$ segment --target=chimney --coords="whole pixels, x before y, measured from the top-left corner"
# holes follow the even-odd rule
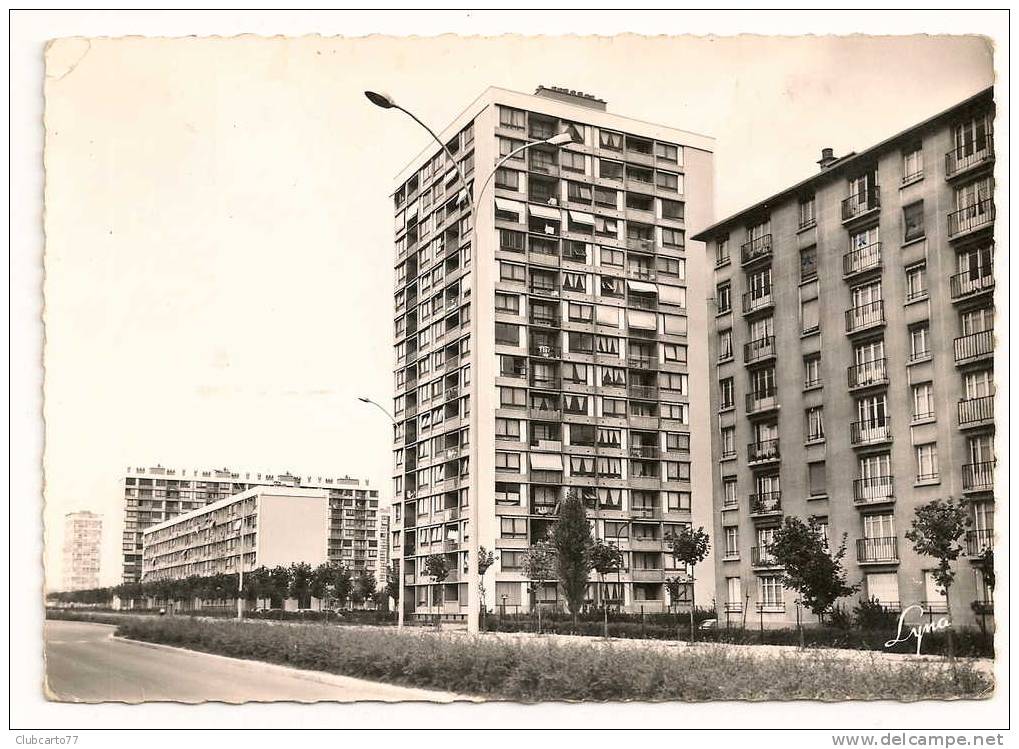
[[[601,111],[606,111],[607,105],[605,101],[591,94],[562,87],[540,85],[535,91],[536,96],[553,99]]]
[[[833,148],[827,147],[822,149],[821,159],[817,162],[823,170],[827,168],[833,163],[838,160],[833,153]]]

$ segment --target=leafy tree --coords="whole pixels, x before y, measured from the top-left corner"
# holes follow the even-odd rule
[[[333,576],[330,584],[331,590],[333,596],[339,604],[341,608],[345,608],[350,597],[353,591],[353,578],[348,568],[341,564],[333,566]]]
[[[690,638],[692,642],[695,636],[694,613],[695,606],[694,593],[694,570],[697,564],[703,562],[710,550],[710,542],[708,533],[700,526],[694,531],[691,526],[683,526],[678,533],[670,533],[666,538],[673,557],[678,562],[691,570],[690,579],[691,601],[689,617],[690,629]]]
[[[541,632],[541,610],[539,596],[542,589],[547,581],[555,580],[556,570],[556,551],[549,541],[542,540],[529,547],[524,562],[524,574],[531,583],[530,590],[534,596],[538,622],[538,631]]]
[[[437,591],[439,595],[439,602],[441,607],[443,596],[443,583],[448,577],[450,570],[449,562],[444,554],[432,554],[425,558],[425,570],[426,574],[433,578],[437,584]],[[433,602],[435,597],[433,593]],[[438,618],[436,622],[438,625]]]
[[[621,550],[614,544],[607,543],[598,537],[590,549],[590,557],[591,567],[599,574],[599,582],[597,594],[597,604],[602,606],[602,599],[605,575],[618,571],[622,568],[623,558]],[[604,635],[607,639],[609,635],[608,626],[608,605],[603,605],[603,615]]]
[[[387,580],[385,590],[388,597],[392,599],[397,607],[400,603],[400,566],[399,561],[393,561],[387,569]]]
[[[291,569],[285,566],[279,565],[271,570],[269,574],[269,591],[270,603],[272,607],[278,607],[282,608],[284,604],[284,600],[288,596],[291,584],[292,574]]]
[[[933,557],[938,561],[938,566],[932,573],[936,586],[944,597],[949,621],[951,617],[949,591],[955,577],[955,571],[951,565],[964,552],[960,541],[969,523],[967,511],[962,502],[949,498],[947,500],[935,499],[916,508],[910,530],[906,530],[905,537],[912,542],[914,551],[919,555]],[[951,628],[948,628],[948,656],[954,661],[954,646]]]
[[[479,579],[479,595],[482,614],[486,611],[485,596],[484,578],[487,571],[495,563],[495,554],[491,551],[487,551],[484,546],[480,546],[477,564],[477,571]]]
[[[578,615],[585,602],[589,575],[592,568],[591,549],[594,543],[584,503],[572,490],[561,504],[559,514],[551,529],[550,541],[556,552],[556,564],[559,579],[562,584],[569,608],[576,627]]]
[[[309,564],[304,562],[300,562],[291,564],[291,573],[289,589],[288,591],[289,597],[296,599],[299,609],[310,608],[311,589],[313,578],[313,570]]]
[[[352,596],[354,603],[363,604],[371,599],[376,590],[376,580],[374,576],[368,573],[366,569],[361,569],[354,582],[354,588]]]
[[[847,574],[841,565],[846,553],[846,533],[837,549],[832,550],[819,525],[812,517],[808,524],[795,517],[787,517],[783,525],[776,530],[769,551],[777,563],[784,568],[782,583],[785,587],[798,591],[801,602],[821,621],[838,600],[857,591],[860,586],[847,584]]]
[[[334,572],[333,568],[334,564],[328,561],[317,566],[313,569],[309,587],[309,592],[312,597],[321,601],[325,600],[329,592],[330,585]]]
[[[272,593],[272,583],[270,570],[264,566],[260,566],[244,575],[244,592],[247,599],[252,602],[256,603],[261,599],[269,599]]]

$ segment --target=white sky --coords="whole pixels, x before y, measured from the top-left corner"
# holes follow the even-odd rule
[[[991,48],[978,38],[664,38],[464,39],[448,36],[435,39],[267,39],[68,41],[53,47],[47,90],[46,426],[47,564],[56,574],[63,513],[86,508],[104,514],[104,583],[120,579],[121,477],[126,466],[230,467],[236,470],[367,477],[385,492],[389,491],[390,425],[380,413],[355,401],[363,393],[387,405],[391,399],[392,176],[429,141],[408,118],[372,107],[360,94],[364,88],[384,89],[439,130],[490,84],[530,93],[539,84],[566,86],[599,95],[614,113],[715,136],[718,218],[814,173],[821,147],[858,151],[980,90],[992,82]]]

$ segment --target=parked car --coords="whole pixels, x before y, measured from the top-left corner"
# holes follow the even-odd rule
[[[709,619],[705,619],[699,624],[698,629],[705,630],[716,629],[718,625],[717,619],[713,618]]]

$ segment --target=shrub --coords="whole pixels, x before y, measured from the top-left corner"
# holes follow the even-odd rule
[[[853,618],[857,627],[868,630],[876,630],[880,629],[894,631],[897,625],[898,614],[888,610],[875,599],[862,599],[854,608]]]
[[[891,663],[877,659],[844,659],[822,652],[755,658],[747,651],[711,645],[672,653],[641,649],[579,647],[546,642],[516,643],[387,630],[357,630],[329,627],[268,626],[254,622],[205,621],[186,618],[128,618],[117,631],[125,637],[180,646],[235,657],[256,659],[381,681],[516,701],[635,700],[661,700],[802,699],[837,700],[857,698],[907,700],[986,696],[992,688],[991,679],[963,661],[954,672],[945,665],[916,660]]]

